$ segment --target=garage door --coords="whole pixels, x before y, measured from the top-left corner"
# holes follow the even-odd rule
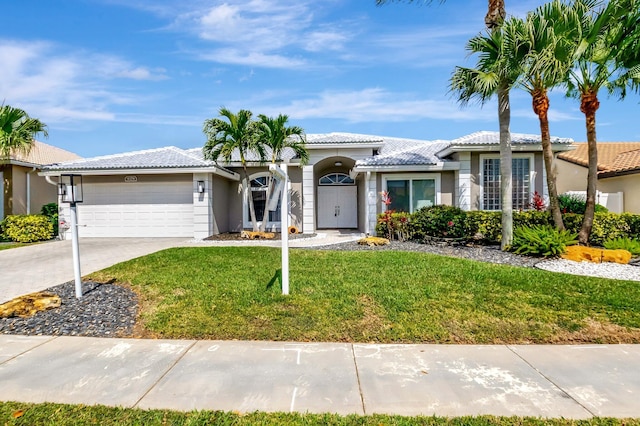
[[[134,184],[128,183],[87,183],[83,184],[84,202],[78,205],[79,236],[84,237],[193,237],[193,192],[191,180],[180,182],[138,182]]]

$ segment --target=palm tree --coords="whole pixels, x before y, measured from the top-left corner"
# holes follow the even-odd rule
[[[304,130],[300,127],[296,126],[287,126],[288,116],[281,114],[275,118],[260,114],[258,125],[259,143],[266,148],[270,148],[271,154],[271,161],[273,164],[282,161],[282,155],[285,149],[289,149],[293,150],[295,157],[299,158],[302,165],[306,164],[309,159],[308,151],[305,146],[306,142],[306,138]],[[268,179],[267,194],[265,205],[268,205],[273,191],[273,177],[270,175]],[[268,222],[269,210],[265,206],[260,230],[264,231]],[[283,233],[287,230],[281,230]]]
[[[219,115],[225,119],[216,118],[204,120],[203,132],[208,137],[203,149],[204,158],[217,162],[221,158],[227,163],[231,162],[233,153],[238,152],[242,169],[243,184],[248,201],[250,216],[254,232],[258,230],[258,226],[247,167],[247,157],[251,154],[257,155],[258,159],[261,163],[265,161],[265,152],[263,147],[259,142],[257,125],[252,119],[252,113],[247,110],[240,110],[236,115],[226,108],[222,107],[219,111]]]
[[[501,183],[502,233],[501,247],[505,249],[511,244],[512,232],[512,199],[511,178],[512,169],[511,140],[509,128],[510,118],[509,91],[517,82],[521,72],[520,65],[521,59],[517,54],[523,50],[516,48],[518,27],[522,25],[521,20],[511,19],[504,23],[501,28],[493,30],[489,34],[473,37],[467,44],[466,49],[472,54],[478,54],[478,61],[475,68],[456,67],[450,81],[450,89],[458,96],[458,100],[463,106],[474,100],[478,100],[482,105],[495,96],[498,97],[500,133],[500,167]]]
[[[11,153],[18,152],[25,154],[29,152],[33,145],[36,135],[41,133],[48,138],[47,126],[39,120],[30,117],[24,110],[6,105],[2,104],[0,107],[0,159],[5,159],[10,157]]]
[[[510,128],[510,117],[511,113],[509,91],[512,84],[498,84],[495,88],[495,93],[498,99],[498,116],[500,136],[500,171],[502,215],[502,233],[501,246],[504,251],[511,243],[513,236],[512,182],[512,154]],[[485,25],[488,31],[493,32],[499,30],[503,23],[506,16],[505,4],[504,0],[488,0],[487,13],[485,17]],[[376,4],[380,5],[388,0],[376,0]],[[431,3],[431,0],[423,0],[424,3]]]
[[[548,90],[564,83],[572,63],[572,56],[576,46],[575,40],[579,37],[580,23],[584,15],[596,6],[597,0],[576,0],[570,5],[560,0],[554,0],[529,13],[519,30],[521,41],[518,46],[524,48],[527,52],[521,65],[523,69],[520,85],[532,96],[532,105],[534,113],[538,116],[541,135],[541,141],[551,213],[557,229],[564,230],[562,215],[559,205],[556,183],[556,171],[553,164],[554,158],[551,144],[548,117],[549,104]]]
[[[581,244],[587,244],[590,236],[594,218],[597,176],[597,157],[596,112],[599,107],[598,93],[601,88],[606,88],[611,93],[617,93],[621,99],[625,97],[628,88],[637,91],[640,84],[640,66],[638,60],[637,51],[640,27],[640,0],[612,0],[598,13],[586,15],[582,21],[582,36],[575,57],[575,65],[570,71],[567,95],[580,98],[580,109],[585,116],[588,152],[588,170],[585,214],[578,238]]]

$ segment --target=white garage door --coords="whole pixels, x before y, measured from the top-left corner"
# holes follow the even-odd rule
[[[86,183],[83,186],[84,202],[78,205],[79,237],[193,237],[193,193],[191,180],[180,182]]]

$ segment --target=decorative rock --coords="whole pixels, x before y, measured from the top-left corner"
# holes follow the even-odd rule
[[[241,234],[241,238],[245,238],[253,240],[256,239],[274,239],[275,237],[275,233],[270,232],[254,231],[242,231]]]
[[[580,246],[568,246],[565,253],[561,257],[568,260],[577,261],[575,262],[587,261],[595,263],[609,262],[623,264],[628,264],[631,258],[631,252],[624,250],[611,250],[599,248]]]
[[[389,239],[385,238],[377,237],[373,237],[369,236],[371,237],[366,237],[359,240],[358,239],[358,244],[363,245],[374,246],[378,246],[389,245],[390,243]]]
[[[59,296],[55,294],[47,292],[37,292],[18,297],[10,301],[0,305],[0,318],[6,318],[17,317],[26,318],[32,316],[37,312],[60,307],[61,303],[61,300]]]

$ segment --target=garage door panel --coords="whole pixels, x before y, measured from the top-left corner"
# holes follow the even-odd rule
[[[174,182],[138,182],[134,183],[116,182],[84,183],[84,202],[78,206],[79,235],[83,237],[161,237],[165,236],[178,237],[193,237],[193,184],[191,180]]]

